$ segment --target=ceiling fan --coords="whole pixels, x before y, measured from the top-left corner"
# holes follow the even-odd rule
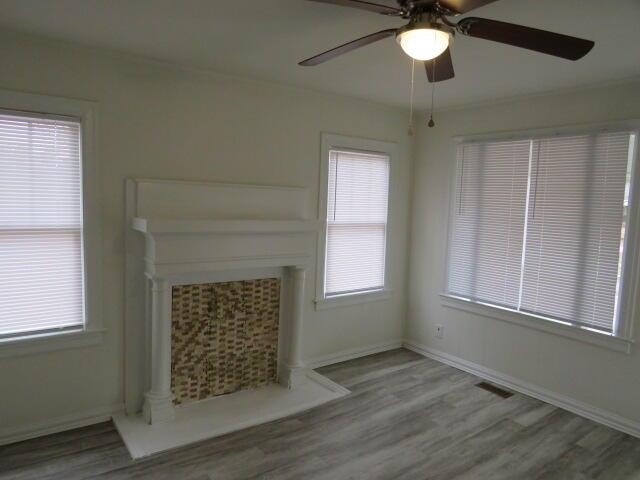
[[[378,4],[362,0],[310,0],[318,2],[356,8],[388,16],[397,17],[410,20],[404,27],[383,30],[357,39],[314,56],[298,63],[302,66],[314,66],[325,62],[338,56],[388,37],[394,36],[406,54],[416,60],[424,61],[429,82],[440,82],[454,77],[454,71],[449,47],[456,33],[515,46],[575,61],[586,55],[594,47],[594,42],[570,36],[499,21],[474,17],[466,17],[456,23],[451,21],[446,17],[454,17],[491,3],[497,0],[397,0],[397,7]]]

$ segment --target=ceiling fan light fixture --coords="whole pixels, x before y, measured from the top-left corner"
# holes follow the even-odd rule
[[[451,33],[440,27],[440,25],[425,25],[402,29],[397,34],[396,39],[402,48],[404,52],[415,60],[424,61],[430,60],[439,56],[447,49],[451,41],[452,37]]]

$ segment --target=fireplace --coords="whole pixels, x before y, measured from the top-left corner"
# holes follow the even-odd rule
[[[302,351],[304,313],[313,303],[304,286],[315,256],[317,221],[309,219],[307,190],[303,188],[220,184],[158,180],[130,180],[127,185],[127,220],[126,257],[125,382],[126,414],[113,418],[132,456],[136,458],[285,416],[346,395],[348,391],[304,366]]]

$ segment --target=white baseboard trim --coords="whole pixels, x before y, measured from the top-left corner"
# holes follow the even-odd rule
[[[5,445],[42,436],[82,427],[110,420],[114,414],[120,413],[125,409],[123,404],[110,405],[54,418],[46,421],[36,422],[18,427],[0,428],[0,445]]]
[[[420,354],[482,378],[507,388],[529,396],[584,417],[596,422],[636,437],[640,438],[640,424],[616,414],[600,408],[551,391],[464,359],[428,347],[406,339],[402,345],[408,349]]]
[[[306,366],[312,369],[314,369],[369,355],[400,348],[403,346],[403,341],[399,339],[390,341],[351,349],[345,350],[327,355],[313,358],[306,361]]]

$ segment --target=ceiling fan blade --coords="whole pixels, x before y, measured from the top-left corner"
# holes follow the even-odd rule
[[[594,42],[574,37],[537,29],[499,21],[472,17],[468,17],[459,22],[457,28],[461,33],[474,37],[481,38],[519,47],[559,57],[571,60],[577,60],[585,56],[594,47]]]
[[[315,2],[331,4],[361,9],[386,15],[397,15],[401,13],[399,9],[392,7],[361,0],[310,0]]]
[[[314,66],[332,59],[338,56],[356,49],[370,44],[383,39],[387,37],[395,35],[397,29],[387,29],[365,36],[342,45],[307,59],[298,64],[302,66]]]
[[[465,13],[483,6],[487,4],[493,3],[498,0],[438,0],[438,4],[454,13],[461,14]]]
[[[455,77],[450,48],[447,48],[443,53],[434,59],[424,62],[425,67],[429,83],[438,82],[450,79]]]

